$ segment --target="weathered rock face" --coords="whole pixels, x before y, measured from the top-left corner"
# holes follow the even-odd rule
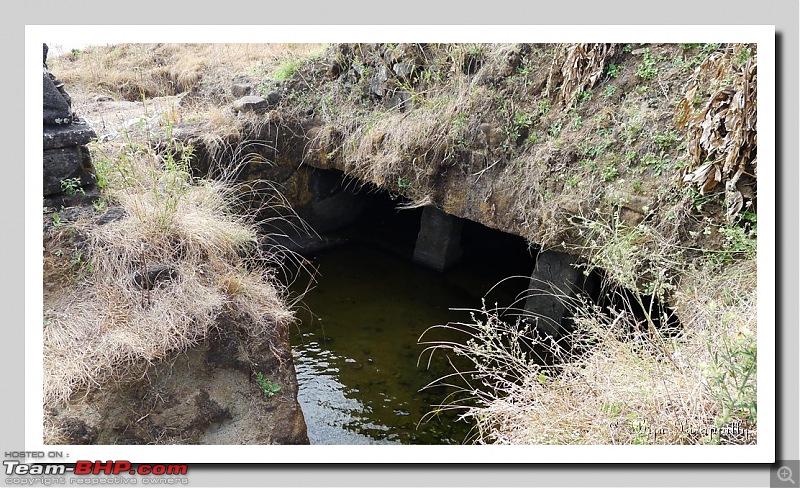
[[[48,49],[44,43],[43,68],[43,147],[44,151],[43,164],[43,193],[46,205],[54,207],[66,206],[92,200],[99,196],[96,174],[86,145],[96,136],[95,131],[71,110],[71,99],[64,89],[64,84],[48,71],[46,62]]]
[[[43,120],[45,124],[65,125],[69,125],[73,119],[70,102],[62,93],[59,89],[64,86],[60,82],[57,88],[55,78],[45,70],[43,74]]]

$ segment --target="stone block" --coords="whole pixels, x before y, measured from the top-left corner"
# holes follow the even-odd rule
[[[251,95],[253,88],[251,84],[242,83],[238,83],[231,86],[231,93],[234,97],[239,98],[246,96]]]
[[[43,156],[43,195],[48,196],[57,194],[62,192],[62,181],[66,179],[79,178],[81,187],[90,186],[96,183],[91,163],[91,159],[88,149],[82,146],[72,146],[74,147],[45,150]]]
[[[236,113],[243,112],[252,112],[260,114],[266,113],[269,107],[269,102],[262,97],[250,95],[249,96],[245,96],[233,102],[233,108]]]
[[[427,266],[441,272],[452,266],[460,260],[463,252],[461,245],[461,233],[463,225],[463,220],[457,217],[448,214],[432,206],[428,206],[423,209],[420,228],[415,247],[413,258],[414,262]]]
[[[91,140],[97,137],[95,130],[82,120],[76,119],[71,125],[44,125],[43,140],[43,148],[46,150],[50,149],[65,148],[73,146],[80,146],[88,144]]]
[[[533,315],[538,331],[558,339],[565,333],[562,323],[567,311],[562,299],[575,296],[583,279],[583,272],[574,266],[576,259],[571,255],[555,251],[545,251],[538,254],[535,268],[532,274],[524,309]]]

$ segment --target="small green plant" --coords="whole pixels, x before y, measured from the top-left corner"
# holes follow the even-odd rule
[[[584,158],[595,159],[608,152],[609,147],[613,144],[613,139],[605,139],[595,144],[591,144],[587,142],[582,142],[578,144],[579,155]]]
[[[743,333],[734,338],[725,338],[714,345],[707,345],[712,361],[706,368],[706,373],[712,393],[720,404],[721,408],[716,423],[720,426],[727,424],[736,419],[744,420],[755,425],[757,418],[757,390],[756,386],[757,350],[755,336]]]
[[[603,95],[605,98],[609,98],[615,95],[617,88],[615,85],[608,85],[604,90]]]
[[[694,43],[690,44],[681,44],[681,47],[686,50],[701,48],[700,51],[693,56],[684,63],[684,69],[693,69],[702,63],[707,57],[722,45],[719,43],[709,43],[705,44],[699,43]]]
[[[563,122],[560,120],[558,120],[550,126],[549,131],[548,131],[551,136],[555,138],[557,138],[559,135],[561,131]]]
[[[649,81],[655,78],[658,73],[658,68],[656,65],[657,60],[651,53],[649,48],[646,48],[643,54],[643,59],[641,64],[637,68],[637,75],[644,81]]]
[[[60,227],[64,225],[60,217],[60,216],[59,212],[54,212],[52,216],[52,220],[55,227]]]
[[[756,257],[757,243],[757,227],[755,223],[744,226],[731,224],[721,227],[720,231],[724,237],[723,249],[732,255],[741,256],[752,258]]]
[[[412,185],[410,180],[404,177],[400,176],[397,179],[397,184],[399,189],[404,190],[410,189]]]
[[[281,64],[273,71],[272,76],[276,81],[283,81],[293,77],[297,70],[301,65],[301,61],[297,59],[292,59],[285,61]]]
[[[597,129],[597,135],[601,137],[610,137],[613,133],[613,128],[609,127],[604,127],[606,128],[601,128]]]
[[[632,44],[625,44],[623,47],[623,52],[626,53],[631,53],[633,48],[632,49]]]
[[[622,68],[620,65],[617,65],[612,63],[607,66],[606,71],[608,76],[612,78],[617,78],[621,72]]]
[[[453,120],[451,128],[451,136],[454,142],[459,145],[463,147],[467,145],[466,134],[467,126],[469,118],[468,113],[460,112],[457,117]]]
[[[656,134],[654,137],[654,141],[655,143],[661,151],[667,151],[673,147],[675,143],[679,140],[679,134],[675,131],[667,131],[667,132]]]
[[[755,259],[757,252],[757,229],[756,214],[745,210],[739,223],[731,223],[718,227],[718,231],[723,237],[721,250],[707,251],[706,258],[708,265],[714,268],[733,263],[740,259]],[[698,200],[707,201],[714,197],[710,195],[697,196],[692,205],[696,208],[702,208],[702,205],[697,203]],[[711,234],[711,227],[706,227],[705,234]],[[700,193],[695,189],[692,194]]]
[[[106,210],[107,208],[107,203],[105,199],[101,198],[98,199],[93,201],[92,203],[94,210],[98,212],[102,212]]]
[[[468,53],[472,56],[478,57],[482,57],[485,56],[486,50],[485,46],[481,44],[475,44],[468,49]]]
[[[603,181],[607,182],[616,179],[619,173],[616,167],[610,165],[604,167],[601,171],[601,176]]]
[[[513,139],[517,139],[523,129],[529,129],[533,123],[533,118],[530,114],[518,112],[517,111],[514,115],[512,130],[510,134],[509,134]]]
[[[71,267],[70,277],[76,283],[85,280],[94,270],[92,264],[86,260],[81,250],[75,250],[70,258],[69,263]]]
[[[77,194],[85,195],[85,191],[81,186],[80,178],[77,177],[73,178],[62,179],[60,183],[62,192],[69,196],[73,196]]]
[[[580,179],[578,175],[573,175],[568,178],[566,182],[565,181],[566,188],[572,188],[574,187],[579,183]]]
[[[533,119],[529,114],[517,112],[514,116],[514,123],[515,127],[520,128],[526,127],[526,128],[531,126]]]
[[[595,160],[591,159],[581,159],[579,162],[582,168],[592,171],[596,170],[597,168],[597,164]]]
[[[267,397],[271,397],[281,389],[280,385],[273,383],[260,372],[258,372],[256,376],[256,381],[263,393]]]
[[[740,66],[741,65],[745,64],[747,61],[753,54],[752,50],[749,48],[744,48],[739,54],[737,58],[737,62]]]
[[[660,157],[652,153],[647,153],[642,159],[642,163],[653,171],[658,177],[673,167],[673,162],[662,153]]]
[[[540,133],[536,131],[530,131],[528,136],[527,138],[527,142],[533,144],[539,141],[541,137]]]
[[[576,111],[572,111],[572,118],[570,122],[570,127],[574,130],[576,131],[580,129],[583,125],[583,120],[582,116]]]
[[[585,90],[580,92],[576,95],[576,99],[578,103],[587,101],[591,99],[592,94],[591,90]]]
[[[538,101],[538,111],[540,116],[544,116],[548,113],[550,108],[548,99],[545,98]]]

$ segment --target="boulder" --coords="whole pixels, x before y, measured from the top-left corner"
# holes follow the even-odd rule
[[[233,108],[236,113],[245,112],[253,112],[259,114],[266,113],[269,107],[269,102],[261,96],[248,95],[250,96],[244,96],[233,102]]]
[[[393,65],[392,69],[397,76],[402,79],[409,80],[411,76],[415,69],[415,65],[411,63],[405,62],[400,62]]]
[[[270,108],[274,107],[274,106],[278,105],[281,100],[282,97],[280,92],[276,91],[271,91],[267,96],[267,101]]]
[[[241,83],[236,83],[231,86],[231,93],[234,97],[239,98],[247,96],[251,94],[253,90],[253,86],[251,84]]]

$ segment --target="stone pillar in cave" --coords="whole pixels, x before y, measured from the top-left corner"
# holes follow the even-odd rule
[[[457,217],[448,214],[432,206],[426,206],[422,213],[420,229],[416,242],[413,259],[415,263],[422,264],[441,272],[445,270],[460,260],[462,255],[461,240],[461,233],[463,225],[463,220]]]
[[[549,335],[557,339],[563,336],[565,332],[563,322],[567,310],[562,300],[574,297],[579,289],[583,281],[583,272],[574,266],[576,259],[568,254],[549,250],[540,253],[537,257],[536,265],[531,277],[524,309],[534,315],[530,318],[536,323],[536,329],[541,333]]]

